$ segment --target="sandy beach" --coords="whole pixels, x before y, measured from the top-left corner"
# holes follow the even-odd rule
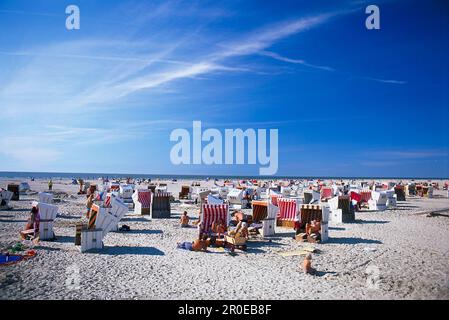
[[[13,265],[0,267],[0,299],[240,299],[449,299],[449,220],[447,216],[428,217],[420,213],[427,210],[449,207],[448,191],[434,190],[434,198],[408,197],[406,202],[398,202],[397,209],[380,212],[357,212],[355,223],[338,224],[330,222],[329,242],[321,244],[311,244],[295,241],[293,229],[277,228],[275,237],[250,239],[247,252],[237,251],[235,257],[212,246],[207,253],[184,251],[176,248],[176,242],[193,241],[197,234],[196,228],[179,228],[179,216],[185,209],[193,220],[198,219],[198,205],[172,202],[172,218],[151,220],[146,216],[135,215],[131,210],[120,224],[131,226],[129,232],[111,232],[104,238],[104,249],[97,252],[83,253],[74,245],[75,225],[85,213],[85,195],[76,195],[79,187],[68,180],[54,180],[53,188],[58,214],[55,224],[56,241],[42,241],[34,249],[38,252],[35,257]],[[37,192],[47,190],[47,180],[29,181],[31,189],[17,201],[11,201],[12,210],[0,212],[0,247],[3,252],[19,241],[18,233],[27,221],[32,201],[39,199]],[[318,270],[315,276],[304,274],[301,270],[302,257],[296,256],[285,257],[279,254],[302,248],[313,247],[319,251],[313,254],[312,266]],[[177,197],[182,185],[188,184],[192,181],[166,181],[169,191]],[[70,287],[66,282],[75,275],[79,277],[79,288]],[[1,179],[0,186],[5,187],[7,183],[21,181]],[[202,181],[201,186],[212,186],[214,181]],[[374,276],[376,281],[375,287],[366,283]]]

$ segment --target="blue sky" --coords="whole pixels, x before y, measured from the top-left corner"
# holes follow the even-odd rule
[[[446,1],[117,1],[39,1],[1,0],[0,8],[0,171],[102,172],[159,174],[254,175],[258,173],[259,165],[171,165],[169,132],[177,128],[191,129],[193,120],[201,120],[205,128],[279,129],[279,175],[324,176],[386,176],[449,177],[449,35],[449,6]],[[65,27],[65,7],[71,4],[79,6],[81,13],[81,30],[68,31]],[[381,30],[365,29],[365,7],[374,3],[380,7]]]

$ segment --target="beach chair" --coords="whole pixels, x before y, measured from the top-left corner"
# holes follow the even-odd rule
[[[191,187],[189,186],[182,186],[181,188],[181,192],[179,194],[179,199],[186,199],[184,200],[190,199]]]
[[[134,193],[134,189],[133,185],[120,185],[119,194],[120,198],[125,199],[132,199],[133,193]]]
[[[128,210],[128,206],[121,200],[117,198],[113,198],[111,205],[111,208],[106,208],[93,205],[91,210],[96,211],[96,218],[94,224],[94,226],[90,225],[90,229],[101,229],[104,238],[109,231],[118,231],[118,224],[123,217],[127,214]]]
[[[326,242],[329,237],[329,228],[328,224],[330,215],[330,210],[329,206],[325,205],[319,205],[303,204],[300,208],[300,216],[296,226],[297,230],[297,233],[306,233],[306,226],[314,221],[321,223],[320,242]],[[308,236],[307,240],[310,242],[316,242]]]
[[[132,198],[134,203],[134,212],[135,214],[144,215],[149,215],[151,214],[152,194],[151,190],[143,189],[139,189],[133,194]]]
[[[291,187],[287,186],[281,186],[280,195],[281,193],[282,197],[290,197],[292,193],[292,191],[293,191]]]
[[[415,194],[421,197],[423,197],[423,186],[421,185],[415,185]]]
[[[153,197],[151,205],[151,213],[150,215],[152,219],[165,218],[170,218],[171,214],[171,207],[170,202],[171,194],[167,192],[156,192],[153,196]]]
[[[379,211],[383,211],[387,209],[387,194],[384,192],[372,191],[371,194],[371,198],[368,202],[369,210]]]
[[[227,195],[227,199],[229,203],[232,207],[236,209],[240,209],[245,206],[246,202],[246,201],[243,196],[244,194],[244,190],[242,189],[232,188],[234,189],[230,189]]]
[[[252,201],[252,217],[253,225],[258,225],[263,224],[258,229],[260,233],[263,237],[269,236],[273,236],[275,233],[275,224],[276,218],[279,208],[275,206],[268,201]]]
[[[399,201],[406,201],[406,193],[404,188],[405,187],[401,185],[397,185],[394,187],[394,191],[396,195],[396,200]]]
[[[221,221],[227,225],[228,227],[230,220],[229,204],[212,205],[214,204],[202,204],[202,206],[199,226],[199,235],[200,239],[204,234],[211,234],[211,229],[214,222],[218,223]]]
[[[320,190],[321,196],[321,201],[327,201],[332,198],[334,194],[333,189],[332,187],[322,187],[321,192]]]
[[[10,191],[2,189],[1,188],[0,195],[0,209],[3,210],[8,210],[12,208],[9,206],[9,202],[10,202],[14,195],[14,193]]]
[[[206,202],[207,204],[211,204],[216,205],[223,204],[224,202],[223,200],[218,198],[219,197],[216,197],[211,194],[210,193],[207,197]]]
[[[30,190],[30,185],[26,182],[21,182],[19,185],[19,192],[21,193],[25,193]]]
[[[355,215],[354,211],[351,206],[351,196],[336,196],[328,201],[330,213],[330,221],[338,223],[344,223],[353,222],[355,219]]]
[[[393,209],[396,208],[397,204],[396,195],[394,189],[392,190],[383,191],[386,193],[387,197],[387,204],[386,202],[387,208]]]
[[[13,193],[13,195],[11,199],[13,201],[19,201],[20,197],[19,185],[17,184],[8,184],[7,187],[7,191],[9,191]]]
[[[53,202],[53,194],[49,193],[41,192],[39,194],[39,202],[42,203],[52,204]]]
[[[360,203],[361,205],[368,204],[368,203],[371,199],[372,195],[372,191],[370,190],[363,190],[360,192],[361,198]]]
[[[313,190],[307,190],[303,192],[304,196],[304,203],[307,204],[314,204],[319,202],[321,197],[320,193],[317,192]]]
[[[39,229],[39,240],[51,240],[55,239],[55,235],[53,230],[54,224],[54,220],[56,219],[58,211],[58,207],[54,205],[46,203],[33,201],[32,206],[38,208],[40,218]]]
[[[423,186],[422,189],[422,197],[432,198],[433,196],[433,186]]]
[[[276,221],[276,225],[280,227],[294,228],[296,222],[299,218],[299,212],[302,201],[299,199],[277,198],[279,210]]]

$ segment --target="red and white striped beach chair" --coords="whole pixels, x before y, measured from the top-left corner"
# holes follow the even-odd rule
[[[321,192],[321,201],[326,201],[332,198],[333,196],[333,191],[332,187],[322,187]]]
[[[361,198],[360,202],[361,204],[368,203],[372,196],[371,195],[371,191],[369,190],[363,190],[360,192]]]
[[[151,214],[152,194],[151,190],[145,189],[139,189],[133,194],[132,198],[134,203],[134,212],[135,214],[144,215],[149,215]]]
[[[278,203],[279,211],[276,222],[276,225],[282,227],[289,227],[294,228],[295,223],[299,218],[299,213],[301,202],[299,199],[277,198]]]
[[[200,219],[199,232],[200,238],[203,234],[207,234],[211,232],[211,227],[214,222],[219,223],[220,221],[226,224],[226,226],[229,225],[230,217],[229,208],[228,204],[212,205],[214,204],[202,204],[202,211]]]

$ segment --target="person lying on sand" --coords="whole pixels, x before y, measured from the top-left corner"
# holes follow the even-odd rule
[[[181,217],[180,221],[181,225],[181,227],[189,227],[189,218],[187,214],[187,211],[184,211],[182,216]]]
[[[209,244],[209,241],[204,239],[197,239],[193,242],[187,242],[177,243],[177,248],[186,250],[191,251],[196,251],[201,252],[199,251],[207,252],[207,248]]]
[[[30,235],[34,235],[36,237],[38,236],[39,230],[40,217],[39,212],[37,207],[32,207],[31,211],[30,212],[30,216],[26,225],[25,226],[24,230],[21,231],[20,234],[21,239],[24,240]]]

